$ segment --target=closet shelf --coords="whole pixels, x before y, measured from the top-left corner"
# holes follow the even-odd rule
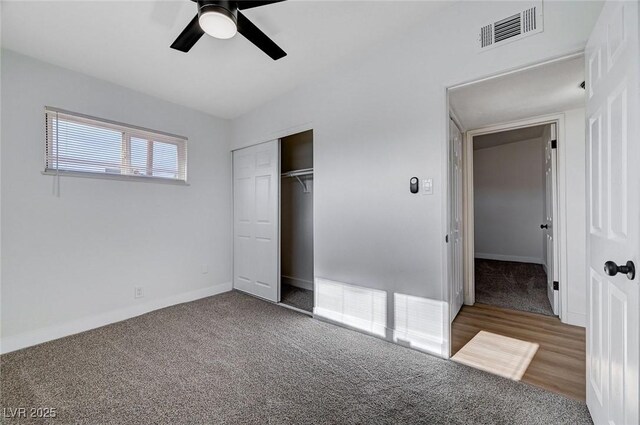
[[[308,168],[306,169],[302,169],[289,171],[281,174],[282,177],[295,177],[300,176],[313,175],[313,168]]]
[[[309,188],[306,183],[302,181],[301,177],[309,176],[313,176],[313,168],[308,168],[306,169],[302,169],[289,171],[281,174],[282,177],[292,177],[296,178],[302,187],[305,194],[310,192]]]

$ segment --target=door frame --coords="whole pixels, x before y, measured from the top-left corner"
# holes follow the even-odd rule
[[[471,305],[475,304],[475,279],[474,260],[475,256],[474,237],[474,193],[473,170],[473,138],[480,135],[546,124],[556,124],[557,134],[557,166],[555,170],[558,195],[557,202],[558,221],[554,220],[554,226],[557,230],[557,252],[558,263],[553,266],[558,267],[560,304],[559,309],[559,319],[566,317],[567,305],[567,292],[564,288],[568,281],[567,258],[567,251],[563,248],[566,244],[567,237],[566,230],[567,226],[566,205],[566,165],[565,120],[564,113],[559,113],[534,117],[526,119],[488,126],[478,129],[467,131],[463,140],[463,239],[464,305]]]

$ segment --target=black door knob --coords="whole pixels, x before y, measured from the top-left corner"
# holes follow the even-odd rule
[[[541,224],[540,227],[542,229],[548,229],[548,224]]]
[[[610,276],[614,276],[619,273],[626,274],[628,279],[632,281],[635,277],[635,267],[633,261],[627,261],[626,265],[622,266],[618,266],[614,261],[607,261],[604,266],[604,270],[606,274]]]

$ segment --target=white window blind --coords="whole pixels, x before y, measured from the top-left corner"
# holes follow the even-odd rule
[[[46,138],[45,172],[101,174],[186,181],[187,177],[187,139],[162,133],[50,108],[45,108]]]

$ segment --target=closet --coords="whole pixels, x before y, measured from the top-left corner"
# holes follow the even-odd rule
[[[313,245],[313,132],[311,130],[282,138],[280,148],[281,167],[280,204],[280,280],[281,284],[280,301],[286,305],[310,312],[313,310],[313,284],[314,280]]]
[[[280,139],[233,151],[234,235],[233,285],[235,289],[312,314],[314,302],[313,221],[313,132],[310,130]]]

